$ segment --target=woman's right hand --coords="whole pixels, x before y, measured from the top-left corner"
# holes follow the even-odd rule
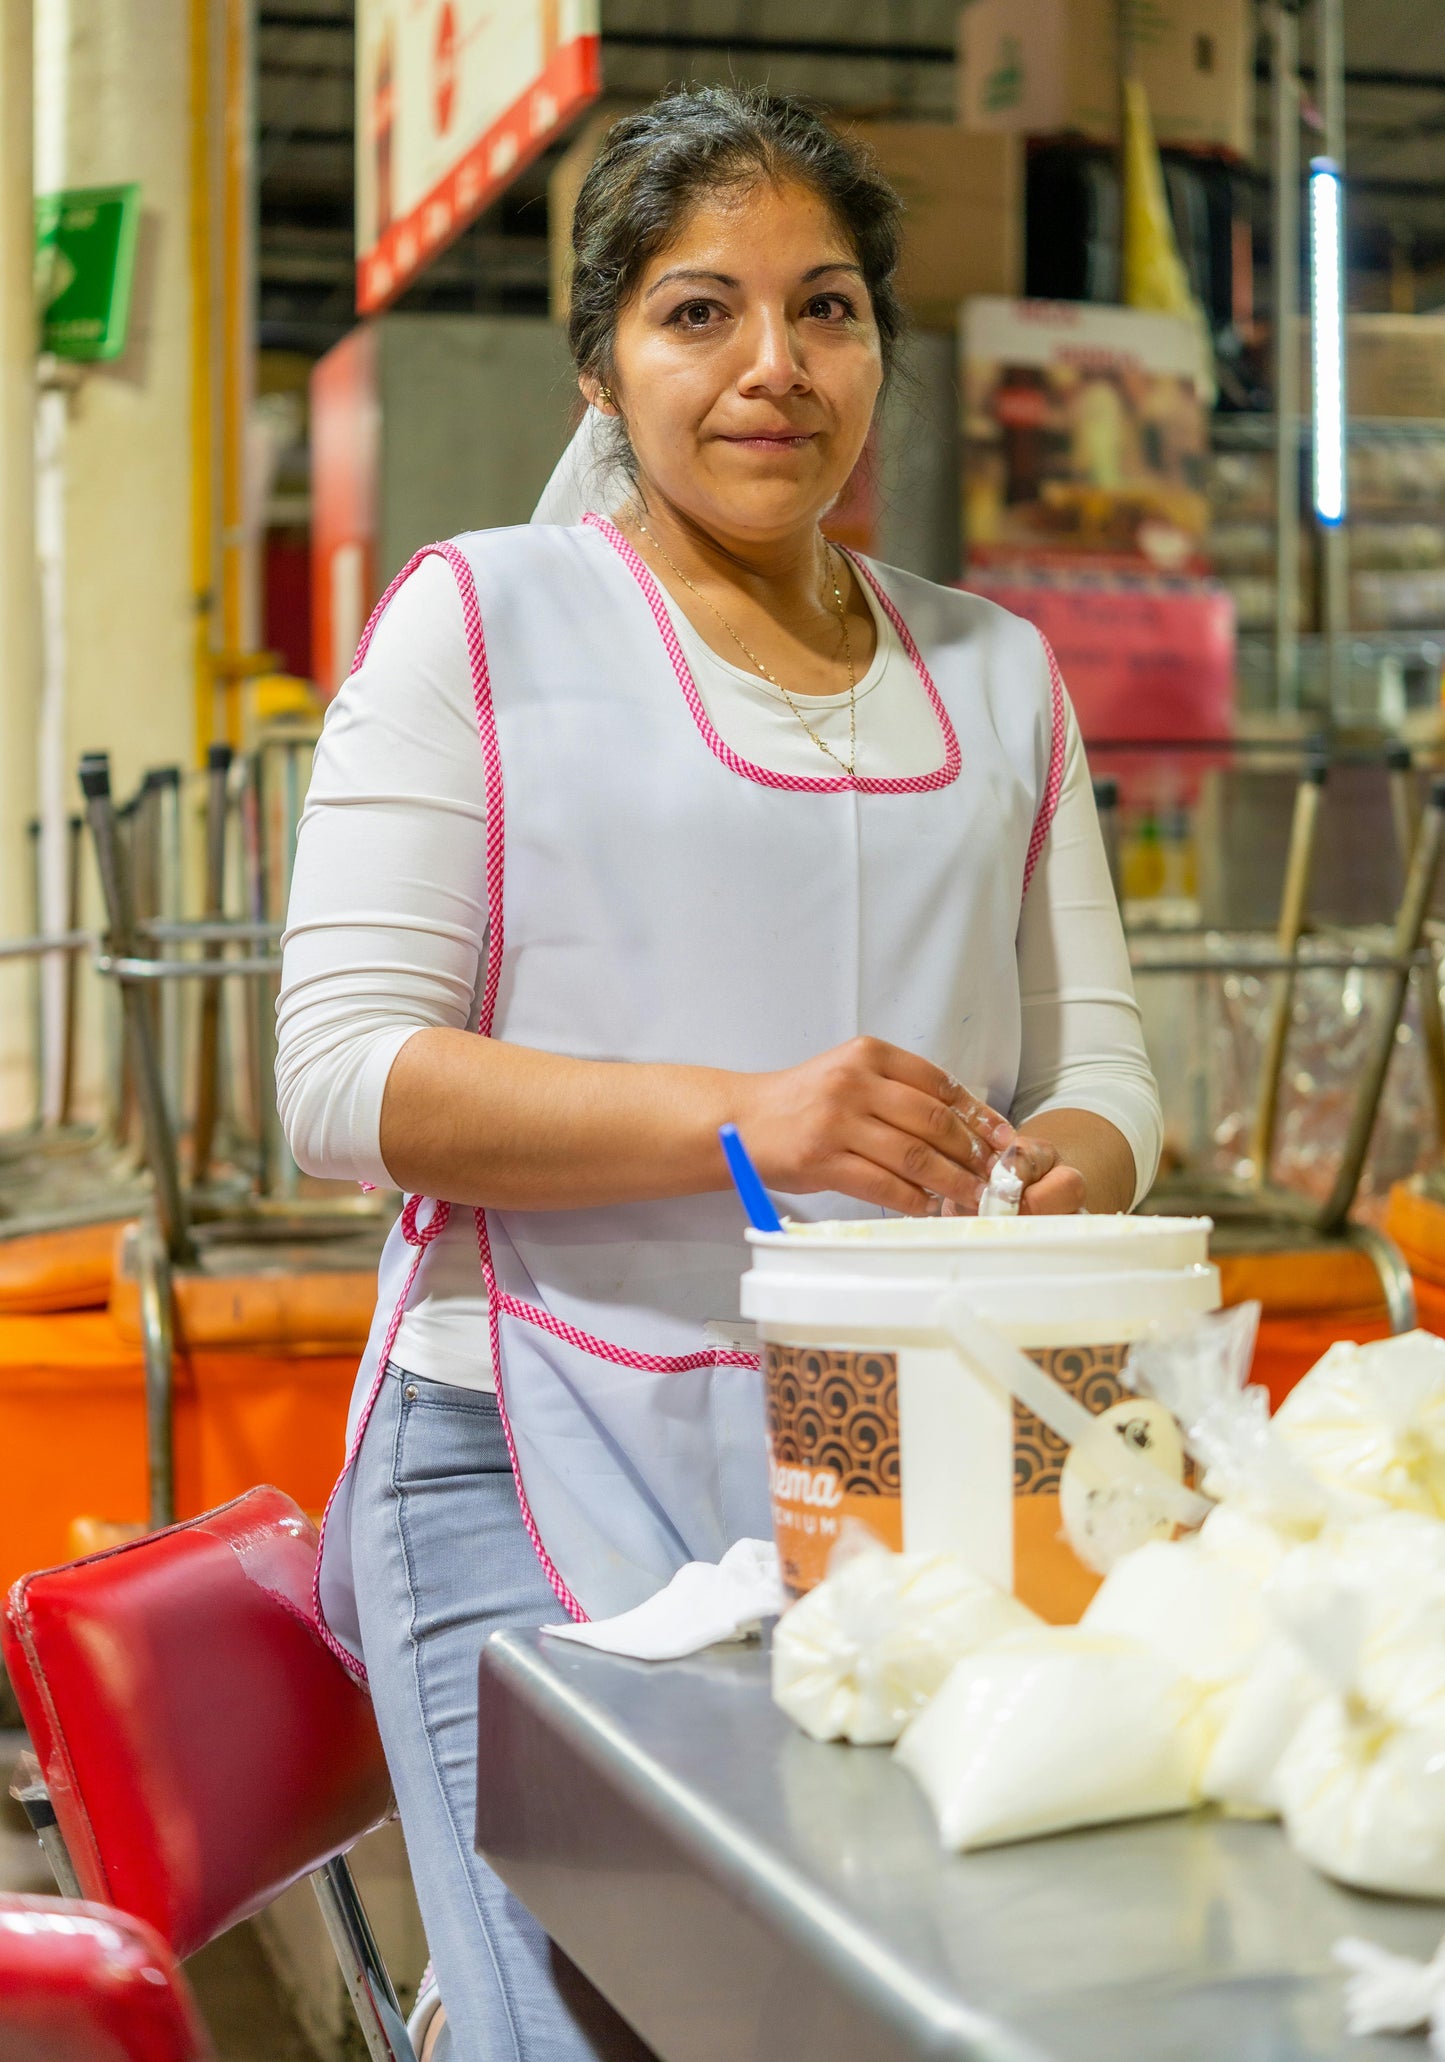
[[[1014,1127],[931,1062],[878,1039],[862,1035],[803,1064],[773,1073],[735,1077],[739,1095],[733,1118],[765,1184],[784,1193],[801,1194],[831,1190],[908,1216],[935,1213],[940,1199],[972,1214],[997,1154],[1015,1141]]]

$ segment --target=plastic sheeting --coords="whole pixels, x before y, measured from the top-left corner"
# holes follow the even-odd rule
[[[1275,956],[1274,940],[1257,934],[1185,933],[1135,933],[1130,941],[1147,1046],[1158,1075],[1166,1122],[1166,1165],[1207,1177],[1250,1178],[1250,1143],[1267,1034],[1281,976],[1227,965]],[[1349,950],[1366,957],[1389,953],[1390,935],[1381,928],[1305,940],[1295,986],[1271,1172],[1273,1184],[1323,1201],[1331,1186],[1366,1054],[1374,1040],[1390,976],[1365,966],[1310,968],[1310,959]],[[1360,1188],[1358,1214],[1378,1221],[1391,1185],[1434,1161],[1438,1153],[1431,1092],[1421,1034],[1416,983],[1413,979]],[[1220,973],[1148,973],[1148,963],[1185,958],[1219,960]]]

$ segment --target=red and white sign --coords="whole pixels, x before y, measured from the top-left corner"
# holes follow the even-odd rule
[[[314,365],[310,380],[312,676],[328,698],[337,691],[349,673],[357,644],[376,595],[377,505],[380,441],[376,329],[365,324],[354,327]]]
[[[961,585],[983,594],[1036,625],[1051,643],[1071,698],[1094,772],[1116,775],[1126,801],[1149,797],[1158,785],[1155,775],[1162,766],[1175,799],[1189,799],[1206,767],[1221,762],[1196,747],[1232,736],[1235,718],[1236,639],[1233,599],[1211,581],[1068,576],[1000,568],[971,570]],[[1114,755],[1100,748],[1109,744],[1193,743],[1196,750],[1164,755],[1157,761],[1137,750]]]
[[[356,100],[357,176],[357,306],[363,315],[384,308],[601,91],[599,0],[372,0],[358,0]]]

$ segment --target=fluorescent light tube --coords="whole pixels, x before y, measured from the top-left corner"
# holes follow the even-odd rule
[[[1311,274],[1313,462],[1313,498],[1317,520],[1326,527],[1341,524],[1346,514],[1345,278],[1343,242],[1343,178],[1334,161],[1322,157],[1311,160],[1309,183]]]

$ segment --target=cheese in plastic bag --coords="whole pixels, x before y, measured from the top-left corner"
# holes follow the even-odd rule
[[[946,1848],[963,1851],[1099,1823],[1184,1811],[1191,1805],[1197,1749],[1188,1736],[1189,1686],[1167,1660],[1139,1643],[1078,1628],[1043,1627],[1004,1638],[957,1664],[932,1703],[910,1724],[893,1752],[926,1793]]]
[[[1445,1726],[1396,1726],[1366,1705],[1334,1694],[1315,1706],[1301,1722],[1281,1760],[1274,1781],[1288,1836],[1298,1852],[1324,1873],[1352,1887],[1390,1894],[1445,1899]]]
[[[1200,1790],[1205,1801],[1220,1805],[1230,1816],[1260,1818],[1277,1817],[1280,1807],[1277,1780],[1280,1763],[1304,1718],[1326,1692],[1319,1677],[1294,1644],[1282,1636],[1273,1637],[1261,1650],[1246,1676],[1236,1685],[1223,1706],[1219,1725],[1201,1771]]]
[[[1195,1540],[1143,1548],[1113,1570],[1084,1616],[1086,1628],[1136,1639],[1169,1658],[1195,1692],[1191,1730],[1199,1752],[1197,1783],[1200,1794],[1240,1815],[1267,1816],[1274,1812],[1272,1781],[1279,1757],[1320,1684],[1262,1606],[1257,1577],[1221,1555],[1205,1551],[1203,1533]]]
[[[1270,1605],[1328,1687],[1304,1716],[1280,1758],[1274,1784],[1288,1836],[1297,1850],[1323,1872],[1354,1887],[1391,1894],[1445,1898],[1445,1590],[1433,1570],[1415,1585],[1403,1576],[1390,1588],[1330,1576],[1327,1556],[1314,1552],[1293,1556],[1270,1585]]]
[[[775,1631],[772,1649],[772,1685],[775,1702],[807,1733],[816,1740],[847,1740],[860,1745],[890,1743],[933,1696],[957,1660],[1000,1636],[1038,1623],[1029,1609],[951,1555],[893,1554],[873,1547],[845,1559],[783,1615]]]
[[[1237,1684],[1247,1672],[1273,1630],[1252,1583],[1222,1558],[1205,1554],[1195,1540],[1146,1545],[1119,1563],[1106,1579],[1085,1613],[1083,1624],[1091,1630],[1136,1639],[1164,1654],[1180,1672],[1208,1688]]]
[[[1364,1346],[1345,1341],[1334,1345],[1283,1400],[1272,1421],[1276,1433],[1316,1480],[1338,1494],[1445,1519],[1445,1340],[1419,1330]]]

